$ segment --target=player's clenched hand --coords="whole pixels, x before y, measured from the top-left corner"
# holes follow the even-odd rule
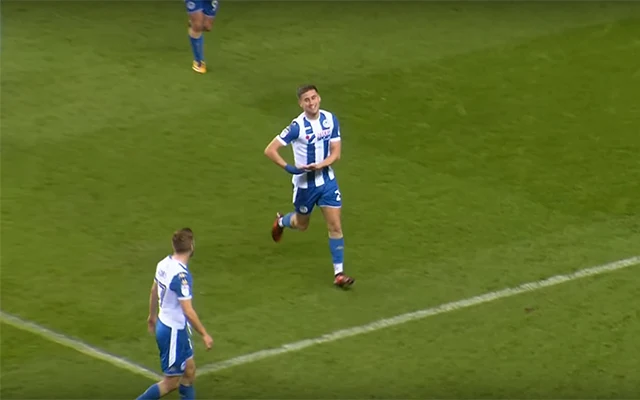
[[[209,350],[212,348],[213,344],[213,338],[209,335],[207,334],[203,336],[203,339],[206,349]]]
[[[157,320],[155,317],[149,316],[147,320],[148,325],[148,329],[149,333],[153,334],[155,333],[156,321]]]
[[[301,167],[301,169],[303,169],[309,171],[314,171],[321,170],[323,167],[315,163],[313,163]]]

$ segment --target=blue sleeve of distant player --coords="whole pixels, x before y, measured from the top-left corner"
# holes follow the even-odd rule
[[[300,128],[297,122],[293,121],[290,125],[285,128],[277,137],[282,144],[286,146],[299,137],[300,132]]]
[[[341,138],[340,129],[340,125],[338,120],[336,116],[334,114],[333,117],[333,129],[331,135],[330,140],[340,140]]]
[[[181,272],[174,276],[170,284],[169,288],[177,294],[179,300],[187,300],[192,298],[192,278],[190,274],[186,272]]]

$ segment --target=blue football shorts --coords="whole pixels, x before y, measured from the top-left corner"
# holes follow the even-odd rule
[[[159,352],[161,367],[164,374],[170,376],[178,376],[183,375],[186,367],[186,361],[190,358],[192,358],[194,354],[189,332],[187,328],[181,329],[170,328],[159,320],[156,323],[156,340]]]
[[[217,13],[219,2],[218,0],[185,0],[185,5],[188,13],[191,13],[201,11],[208,17],[215,17]]]
[[[342,204],[341,194],[338,185],[337,180],[333,179],[318,187],[306,188],[293,187],[293,203],[296,212],[300,214],[310,214],[316,205],[320,207],[327,207],[340,208]]]

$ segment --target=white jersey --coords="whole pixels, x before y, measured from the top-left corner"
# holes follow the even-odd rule
[[[169,255],[157,264],[155,279],[157,283],[159,304],[160,309],[158,318],[164,324],[172,328],[179,329],[185,329],[187,321],[180,304],[180,300],[187,300],[192,298],[192,278],[187,266],[174,259]]]
[[[330,142],[341,140],[340,127],[336,116],[330,112],[321,109],[317,120],[309,120],[303,112],[290,123],[276,138],[285,146],[292,144],[295,163],[297,167],[314,163],[319,163],[325,160],[330,154]],[[293,176],[292,181],[295,187],[302,188],[311,188],[320,186],[336,178],[333,169],[329,166],[322,170],[309,172]]]

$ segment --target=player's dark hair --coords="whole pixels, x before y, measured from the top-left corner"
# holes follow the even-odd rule
[[[305,85],[298,87],[297,92],[297,96],[299,100],[305,93],[309,91],[314,90],[317,92],[318,92],[318,90],[316,86],[312,84],[309,84]]]
[[[183,253],[187,253],[192,251],[193,237],[193,231],[189,228],[184,228],[174,232],[172,239],[172,243],[174,251],[179,254]]]

